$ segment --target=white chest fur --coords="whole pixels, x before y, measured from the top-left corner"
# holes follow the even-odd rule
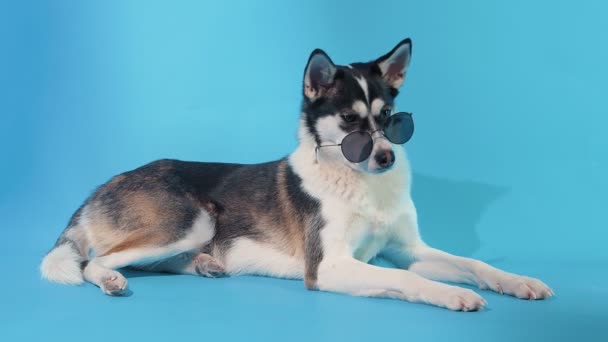
[[[392,225],[388,224],[384,224],[376,222],[372,222],[360,216],[355,216],[352,224],[346,227],[345,234],[346,239],[351,248],[352,255],[357,259],[366,262],[375,256],[385,247],[392,237]]]
[[[380,175],[363,174],[344,165],[316,162],[314,155],[304,150],[297,150],[290,158],[291,165],[303,180],[302,185],[306,191],[320,200],[322,212],[326,225],[321,232],[324,254],[349,254],[362,261],[367,262],[376,255],[394,238],[398,221],[405,215],[408,205],[403,205],[409,201],[410,175],[409,166],[404,149],[396,148],[396,162],[392,170]]]

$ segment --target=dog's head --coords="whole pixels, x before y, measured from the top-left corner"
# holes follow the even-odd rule
[[[335,65],[327,54],[320,49],[314,50],[310,56],[304,73],[303,88],[304,98],[302,108],[304,126],[302,131],[318,146],[332,144],[340,144],[345,136],[354,131],[366,131],[371,132],[380,127],[393,111],[393,103],[405,78],[406,72],[411,58],[412,44],[409,38],[402,41],[388,53],[373,61],[364,63],[355,63],[345,66]],[[375,134],[373,148],[369,159],[359,163],[350,162],[343,155],[339,146],[319,149],[320,158],[341,162],[356,170],[368,173],[381,173],[390,169],[395,161],[394,145],[379,134]]]

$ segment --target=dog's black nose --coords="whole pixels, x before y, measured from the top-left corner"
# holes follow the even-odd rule
[[[385,150],[387,151],[382,151],[378,152],[375,156],[375,159],[378,165],[383,168],[387,168],[391,167],[394,163],[395,159],[395,155],[393,151],[391,150]]]

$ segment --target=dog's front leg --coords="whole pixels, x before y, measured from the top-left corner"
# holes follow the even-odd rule
[[[430,279],[466,283],[478,286],[482,289],[487,289],[525,299],[543,299],[553,295],[553,291],[540,280],[503,271],[478,260],[456,256],[421,244],[411,249],[414,261],[408,269]]]
[[[493,267],[479,260],[457,256],[429,247],[419,237],[416,210],[411,200],[406,203],[405,214],[399,219],[396,229],[396,243],[384,252],[384,256],[401,268],[405,268],[428,279],[468,284],[525,299],[543,299],[553,295],[553,291],[540,280],[506,272]]]
[[[470,290],[444,284],[426,279],[414,273],[404,270],[383,268],[367,264],[347,256],[331,256],[323,259],[318,268],[316,287],[321,290],[360,296],[398,298],[407,301],[425,303],[454,310],[473,311],[481,309],[486,303],[484,299],[474,292]]]

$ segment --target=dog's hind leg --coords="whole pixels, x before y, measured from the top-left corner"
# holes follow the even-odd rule
[[[156,247],[134,248],[94,258],[89,261],[84,270],[84,276],[86,280],[98,286],[107,295],[122,295],[127,287],[127,281],[124,276],[114,269],[128,266],[132,266],[137,269],[185,274],[196,274],[209,277],[218,277],[224,275],[223,267],[219,261],[207,254],[201,253],[188,252],[189,249],[176,249],[171,246]]]
[[[85,278],[101,288],[103,292],[109,295],[119,295],[124,293],[127,284],[126,280],[116,269],[128,266],[149,265],[189,252],[198,250],[210,241],[214,233],[214,221],[206,212],[201,210],[185,235],[169,243],[160,243],[149,238],[151,232],[160,231],[160,229],[141,228],[130,235],[123,235],[112,247],[97,255],[89,261],[84,271]],[[99,249],[94,249],[95,253]]]
[[[83,272],[86,280],[98,286],[105,294],[113,296],[122,295],[127,288],[127,280],[122,274],[117,271],[102,266],[93,259],[88,263]]]
[[[179,274],[197,275],[212,278],[222,277],[226,276],[226,271],[221,261],[207,253],[201,252],[186,252],[170,258],[154,263],[146,265],[136,266],[137,269],[155,272],[163,272]]]
[[[127,279],[119,272],[113,269],[121,267],[133,265],[136,269],[151,271],[198,275],[208,277],[221,277],[225,275],[225,271],[223,266],[219,260],[205,253],[187,252],[165,258],[168,252],[167,248],[159,247],[161,248],[141,248],[123,251],[100,257],[93,258],[86,266],[83,273],[86,280],[98,286],[106,295],[118,296],[124,294],[127,288]]]

